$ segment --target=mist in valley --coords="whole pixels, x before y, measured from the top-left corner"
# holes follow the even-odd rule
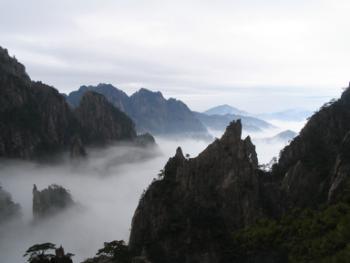
[[[157,138],[158,148],[143,148],[121,145],[112,146],[102,150],[89,149],[89,158],[80,162],[71,162],[68,158],[64,161],[52,165],[21,161],[10,161],[0,160],[0,183],[12,196],[13,200],[21,205],[22,218],[0,225],[0,246],[1,262],[16,263],[26,261],[22,256],[27,248],[36,243],[51,242],[59,245],[63,245],[67,252],[75,253],[74,262],[79,262],[88,257],[94,256],[98,249],[103,246],[103,242],[122,239],[128,240],[132,216],[142,193],[157,175],[164,166],[169,157],[174,156],[177,145],[183,147],[184,152],[194,156],[204,149],[207,142],[194,140],[172,141]],[[33,222],[32,209],[32,195],[33,183],[41,190],[51,184],[58,184],[68,189],[77,205],[37,222]]]
[[[88,159],[77,162],[71,162],[68,157],[54,164],[40,164],[32,162],[0,160],[0,185],[11,194],[13,200],[21,205],[22,217],[0,226],[0,251],[2,262],[13,263],[24,262],[23,254],[27,248],[36,243],[51,242],[64,247],[66,251],[75,254],[74,262],[79,262],[88,257],[94,256],[98,249],[103,246],[103,242],[122,239],[128,241],[132,217],[141,195],[163,167],[169,158],[174,155],[177,147],[181,146],[184,153],[194,157],[207,147],[210,141],[190,139],[172,140],[161,138],[156,138],[158,148],[143,148],[130,146],[123,144],[111,146],[105,149],[89,149]],[[34,221],[32,214],[32,195],[33,183],[41,190],[51,184],[58,184],[69,190],[74,200],[76,205],[53,216],[39,221]],[[260,164],[269,162],[288,143],[283,141],[267,141],[263,139],[275,136],[278,132],[288,129],[298,132],[304,123],[290,123],[273,122],[276,128],[262,132],[254,133],[243,132],[242,138],[250,134],[256,147]],[[210,131],[214,138],[222,135],[223,131]]]

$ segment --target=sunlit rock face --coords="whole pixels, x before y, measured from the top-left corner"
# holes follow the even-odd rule
[[[154,262],[219,262],[225,255],[221,249],[223,244],[228,240],[229,231],[247,225],[253,222],[263,214],[260,195],[258,169],[258,162],[254,146],[248,137],[242,141],[241,136],[242,129],[241,122],[237,121],[230,124],[222,138],[209,145],[198,157],[191,159],[184,157],[182,150],[178,148],[174,157],[170,158],[163,171],[163,179],[153,182],[141,200],[133,218],[130,245],[132,251],[137,254],[141,254],[144,249]]]
[[[12,199],[11,195],[7,192],[0,186],[0,224],[6,221],[20,216],[20,208],[19,204],[15,203]]]
[[[68,208],[72,206],[74,203],[70,193],[66,189],[61,186],[57,185],[51,185],[47,188],[40,191],[37,188],[35,184],[33,187],[33,215],[35,219],[41,219],[55,214],[56,213]]]

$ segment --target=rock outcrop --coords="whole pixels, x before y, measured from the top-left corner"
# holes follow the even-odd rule
[[[14,217],[20,215],[20,205],[14,202],[12,199],[11,195],[7,192],[0,186],[0,223],[1,223]]]
[[[149,132],[153,134],[162,135],[173,135],[175,134],[204,136],[208,134],[206,129],[200,121],[196,118],[191,110],[182,102],[172,98],[166,100],[160,92],[153,92],[143,88],[131,95],[130,97],[122,91],[109,84],[100,84],[96,86],[83,86],[78,90],[70,93],[66,100],[74,107],[78,107],[79,104],[84,94],[89,91],[93,91],[101,94],[105,96],[107,100],[120,110],[124,112],[135,122],[137,131],[141,133]]]
[[[129,244],[131,249],[136,255],[140,255],[142,251],[146,250],[152,262],[218,262],[226,256],[221,247],[229,238],[230,231],[252,223],[263,214],[260,193],[257,155],[249,137],[241,139],[242,122],[238,121],[230,124],[222,138],[209,145],[197,158],[187,159],[183,156],[182,150],[178,148],[174,157],[169,160],[164,169],[164,179],[153,182],[141,200],[133,218],[131,235]]]
[[[55,214],[55,213],[71,207],[74,203],[70,193],[66,189],[61,186],[57,185],[51,185],[47,188],[40,191],[37,188],[35,184],[33,187],[33,212],[34,218],[40,219]]]
[[[135,140],[136,145],[143,146],[152,146],[156,145],[156,142],[154,138],[151,134],[147,133],[143,133],[145,134],[138,135]]]

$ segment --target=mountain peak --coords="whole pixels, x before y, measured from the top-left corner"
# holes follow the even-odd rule
[[[0,48],[0,70],[4,73],[18,77],[23,80],[26,81],[30,81],[30,79],[26,72],[25,67],[24,65],[17,61],[16,57],[11,57],[8,52],[8,50],[1,47]]]
[[[140,88],[142,89],[138,89],[140,90],[136,92],[131,96],[138,95],[153,96],[154,96],[158,97],[163,98],[163,96],[161,92],[159,91],[152,91],[148,89],[144,88]]]
[[[175,158],[176,157],[177,158],[184,159],[183,151],[182,151],[181,147],[178,147],[176,150]]]
[[[204,114],[211,115],[228,115],[226,114],[235,115],[241,115],[246,116],[250,114],[246,112],[235,107],[231,106],[227,104],[223,104],[215,107],[211,108],[204,112]]]
[[[241,139],[242,131],[242,126],[241,121],[239,118],[237,121],[233,121],[228,125],[224,134],[222,137],[222,140],[232,140],[236,141]]]

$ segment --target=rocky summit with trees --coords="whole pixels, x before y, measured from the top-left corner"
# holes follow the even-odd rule
[[[68,253],[66,254],[63,247],[56,248],[56,245],[50,242],[46,243],[36,244],[28,248],[23,257],[26,257],[28,263],[73,263],[72,258],[75,254]]]

